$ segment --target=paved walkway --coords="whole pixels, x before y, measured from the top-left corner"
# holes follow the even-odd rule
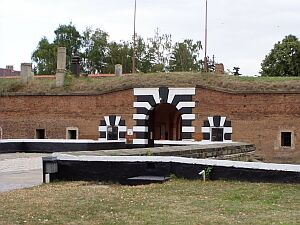
[[[42,184],[43,179],[42,168],[42,157],[48,154],[39,154],[17,153],[12,154],[0,154],[0,192],[8,191],[16,189],[31,187],[36,186]]]

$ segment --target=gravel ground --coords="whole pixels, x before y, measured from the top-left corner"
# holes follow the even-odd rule
[[[42,157],[49,154],[38,154],[16,153],[11,154],[0,154],[0,192],[8,191],[16,189],[31,187],[42,184],[43,179],[42,168]]]

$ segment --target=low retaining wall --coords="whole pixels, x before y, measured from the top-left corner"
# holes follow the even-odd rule
[[[111,142],[101,143],[96,141],[84,140],[51,140],[26,139],[22,140],[0,140],[0,153],[13,153],[17,152],[36,153],[51,153],[56,152],[79,151],[94,151],[99,150],[120,149],[124,149],[128,146],[123,142],[115,142],[117,141]]]
[[[199,172],[205,170],[210,179],[215,180],[219,179],[264,182],[277,182],[300,183],[300,165],[276,164],[248,162],[239,162],[223,160],[196,159],[177,157],[155,157],[151,156],[147,157],[129,156],[102,157],[96,156],[74,156],[57,154],[49,158],[43,158],[44,175],[50,174],[50,180],[62,180],[109,181],[117,182],[127,184],[127,178],[141,176],[169,176],[173,174],[180,178],[193,179],[201,179]]]

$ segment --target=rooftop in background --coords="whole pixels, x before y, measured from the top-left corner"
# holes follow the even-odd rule
[[[147,74],[125,75],[118,77],[111,75],[94,75],[86,77],[75,78],[71,76],[67,76],[64,87],[60,88],[55,88],[55,79],[36,79],[28,85],[22,85],[20,79],[8,79],[4,78],[0,79],[0,95],[81,95],[102,94],[117,91],[126,90],[134,88],[147,88],[164,86],[173,87],[202,87],[215,90],[232,93],[300,93],[300,77],[240,77],[225,75],[220,75],[200,73],[154,73],[152,74]],[[102,79],[92,79],[95,78],[105,77]]]
[[[13,77],[17,76],[20,76],[20,71],[15,71],[13,66],[9,65],[7,65],[5,69],[1,68],[0,69],[0,77],[6,77],[15,76]]]

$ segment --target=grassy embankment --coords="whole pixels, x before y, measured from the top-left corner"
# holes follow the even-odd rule
[[[127,75],[120,77],[111,77],[95,79],[87,78],[81,78],[77,79],[68,77],[65,82],[65,86],[62,88],[55,88],[55,79],[36,79],[28,85],[22,85],[20,79],[0,79],[0,94],[4,95],[18,93],[41,94],[57,94],[80,93],[104,93],[139,87],[157,87],[161,86],[176,87],[194,87],[198,85],[219,90],[235,92],[300,92],[300,77],[237,77],[224,75],[220,76],[211,74],[191,73],[172,73],[168,74],[162,73],[157,74],[149,74]]]
[[[94,183],[81,182],[67,183],[54,183],[29,189],[0,193],[0,224],[118,224],[246,224],[300,224],[300,186],[295,184],[270,184],[216,181],[212,182],[192,181],[174,179],[166,183],[134,187],[109,184],[111,185],[101,185]]]

